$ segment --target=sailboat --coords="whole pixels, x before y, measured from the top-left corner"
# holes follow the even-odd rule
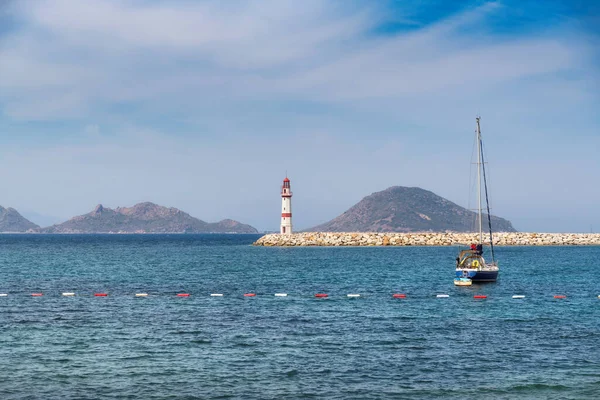
[[[496,282],[499,271],[498,264],[495,259],[490,211],[483,149],[480,126],[480,117],[476,117],[476,123],[477,127],[476,131],[477,153],[478,151],[477,164],[478,221],[479,233],[478,243],[471,244],[469,249],[464,249],[460,251],[456,261],[456,272],[455,285],[463,286],[459,283],[463,283],[468,279],[474,283],[485,282]],[[491,261],[485,260],[483,256],[484,235],[483,230],[482,197],[482,177],[487,213],[487,219],[489,231],[489,242]]]

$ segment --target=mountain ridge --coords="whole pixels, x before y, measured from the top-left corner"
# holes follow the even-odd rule
[[[151,202],[142,202],[130,207],[119,207],[112,209],[99,204],[89,213],[73,217],[64,222],[46,227],[40,227],[23,217],[13,208],[4,208],[0,206],[0,232],[11,233],[111,233],[259,233],[254,227],[231,219],[226,219],[213,223],[209,223],[194,217],[174,207],[164,207]]]
[[[151,202],[142,202],[130,207],[119,207],[112,209],[99,204],[89,213],[73,217],[63,223],[40,229],[40,233],[259,233],[254,227],[233,220],[227,219],[214,223],[209,223],[194,217],[174,207],[164,207]]]

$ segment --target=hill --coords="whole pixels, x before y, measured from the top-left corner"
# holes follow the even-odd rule
[[[330,221],[305,231],[336,232],[422,232],[426,231],[441,232],[447,231],[460,232],[472,232],[477,230],[476,223],[476,214],[460,206],[429,191],[416,187],[410,187],[394,186],[382,191],[374,193],[364,198],[341,215]],[[516,232],[510,221],[492,215],[492,226],[494,231]],[[484,226],[487,227],[487,215],[484,213]]]
[[[18,233],[30,231],[39,228],[39,226],[30,221],[25,218],[16,210],[12,208],[5,208],[0,205],[0,232],[12,233]]]
[[[74,217],[63,223],[40,229],[40,233],[257,233],[256,229],[249,225],[228,219],[215,223],[209,223],[193,217],[177,208],[168,208],[147,202],[137,204],[132,207],[119,207],[113,210],[100,204],[91,212],[83,215]]]

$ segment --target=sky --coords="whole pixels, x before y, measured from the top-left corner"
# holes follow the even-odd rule
[[[116,0],[0,0],[0,206],[13,207],[37,224],[47,225],[89,212],[99,203],[107,207],[130,206],[143,200],[181,209],[209,223],[230,217],[262,230],[279,230],[281,182],[286,175],[292,180],[294,227],[301,230],[332,219],[368,195],[394,185],[422,187],[465,207],[474,207],[470,178],[475,119],[480,114],[489,174],[492,213],[508,219],[522,232],[600,232],[600,3],[593,1],[460,1],[262,0],[258,1]]]

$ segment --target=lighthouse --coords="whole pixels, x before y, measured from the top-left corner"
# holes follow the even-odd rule
[[[283,184],[281,189],[282,207],[280,234],[292,234],[292,215],[291,200],[292,194],[290,186],[290,181],[287,177],[283,180]]]

